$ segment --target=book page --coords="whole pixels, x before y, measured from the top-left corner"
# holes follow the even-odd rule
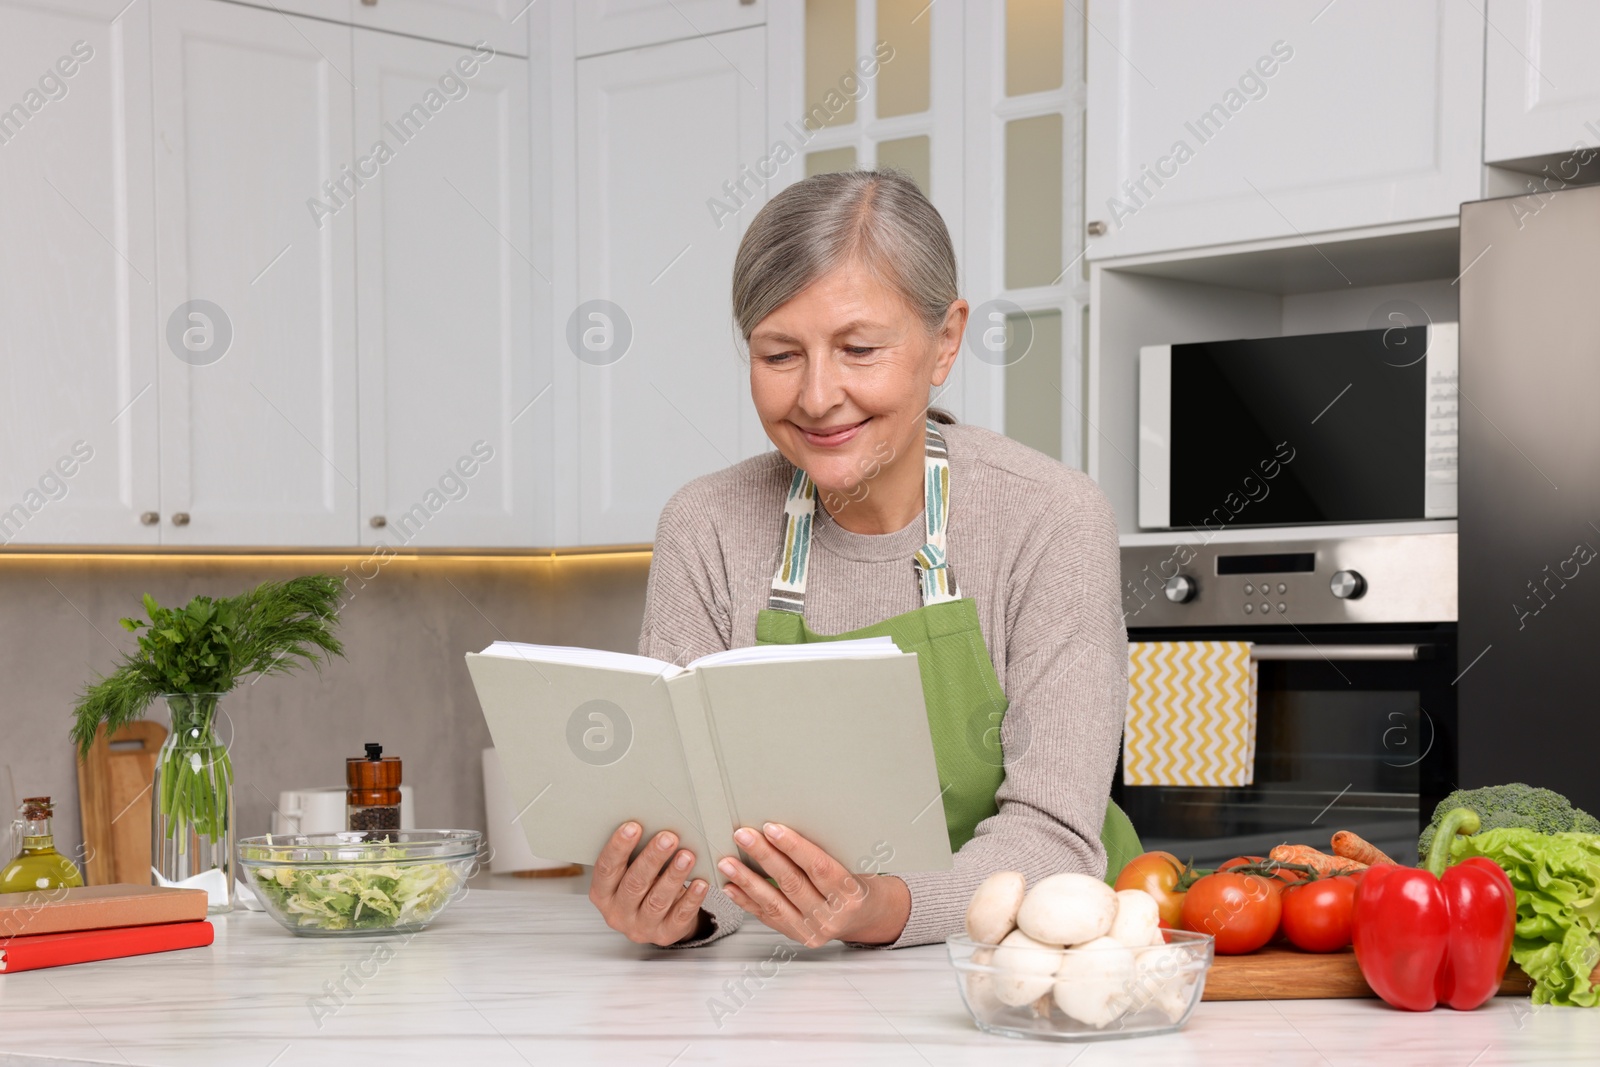
[[[891,637],[882,637],[788,645],[761,645],[740,647],[708,654],[690,662],[688,669],[739,663],[788,662],[800,660],[825,660],[902,654]]]
[[[505,641],[496,641],[482,651],[479,655],[526,660],[543,663],[558,663],[627,671],[667,677],[674,677],[684,669],[654,658],[612,651],[568,646],[554,646]]]

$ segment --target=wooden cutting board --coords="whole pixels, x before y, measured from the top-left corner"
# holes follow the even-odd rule
[[[1323,954],[1307,953],[1285,947],[1269,946],[1251,954],[1232,956],[1216,956],[1207,978],[1202,1000],[1210,1001],[1249,1000],[1344,999],[1376,996],[1361,975],[1353,951]],[[1531,992],[1532,982],[1513,962],[1509,968],[1500,988],[1500,995],[1526,996]]]
[[[149,885],[151,881],[151,786],[158,755],[168,731],[157,722],[142,720],[125,724],[109,740],[102,724],[87,757],[78,762],[78,786],[84,845],[84,865],[87,884],[93,886],[121,883]]]

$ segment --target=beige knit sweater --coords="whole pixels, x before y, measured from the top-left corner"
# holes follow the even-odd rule
[[[1098,838],[1115,766],[1125,709],[1127,649],[1121,614],[1117,529],[1109,502],[1086,475],[998,434],[975,426],[944,426],[949,452],[951,492],[948,538],[949,560],[962,595],[974,598],[988,651],[1010,705],[1000,732],[1007,767],[995,815],[981,823],[948,871],[901,875],[911,891],[911,914],[896,947],[937,942],[961,929],[967,903],[976,886],[994,870],[1024,871],[1029,882],[1064,870],[1103,875],[1106,859]],[[784,504],[793,469],[779,453],[770,452],[691,482],[671,498],[659,521],[640,645],[641,654],[683,664],[709,652],[754,644],[757,614],[764,608],[783,533]],[[923,517],[896,533],[866,536],[841,529],[819,505],[808,572],[806,623],[821,634],[849,631],[922,606],[912,558],[925,539]],[[745,914],[716,888],[704,904],[716,921],[715,939],[737,928]]]

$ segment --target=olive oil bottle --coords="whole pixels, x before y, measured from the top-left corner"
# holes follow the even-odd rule
[[[25,799],[20,807],[22,848],[18,855],[0,871],[0,893],[8,893],[83,886],[83,878],[78,868],[55,848],[51,823],[53,810],[50,797],[34,797]]]

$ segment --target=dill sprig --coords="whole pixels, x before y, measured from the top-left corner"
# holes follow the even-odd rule
[[[110,733],[141,717],[158,696],[171,693],[216,694],[231,691],[244,676],[289,673],[308,664],[319,668],[323,657],[343,656],[343,647],[335,635],[341,583],[329,575],[313,575],[262,584],[235,597],[215,599],[198,595],[181,608],[164,608],[148,593],[142,598],[148,620],[122,618],[122,628],[139,634],[137,652],[124,654],[114,671],[84,689],[77,704],[71,735],[82,754],[87,755],[101,723]]]

